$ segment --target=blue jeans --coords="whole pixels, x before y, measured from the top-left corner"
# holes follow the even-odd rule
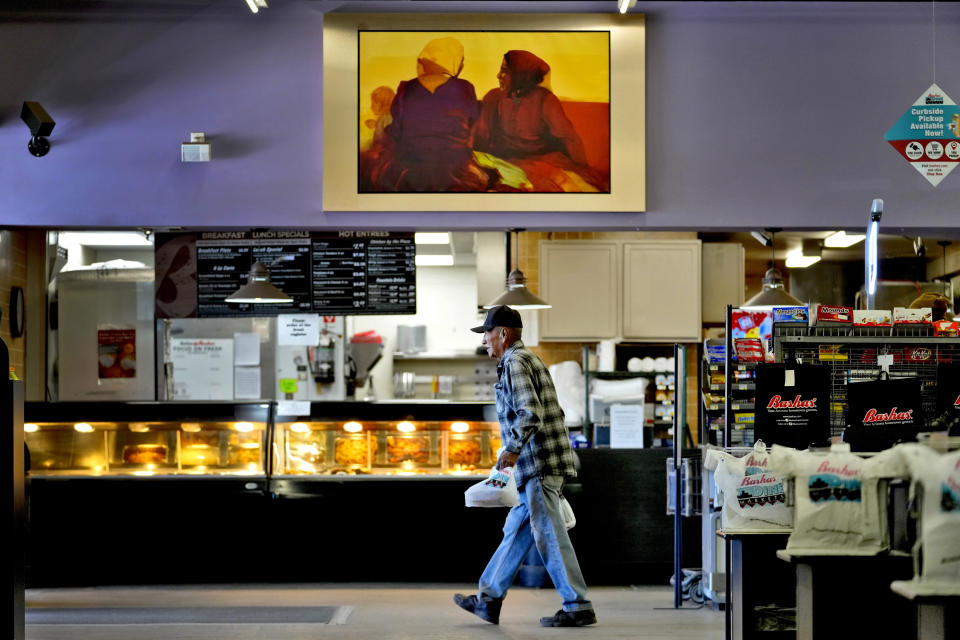
[[[491,598],[502,599],[513,582],[526,555],[535,543],[546,569],[563,601],[562,609],[569,612],[592,609],[582,574],[560,510],[559,500],[565,479],[559,476],[531,477],[520,489],[520,504],[512,508],[506,517],[503,540],[486,567],[479,581],[479,593]]]

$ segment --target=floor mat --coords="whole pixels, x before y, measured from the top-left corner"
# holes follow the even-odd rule
[[[57,624],[105,625],[118,624],[324,624],[332,625],[344,624],[352,611],[353,607],[322,606],[254,607],[233,607],[95,608],[27,608],[26,613],[26,625]]]

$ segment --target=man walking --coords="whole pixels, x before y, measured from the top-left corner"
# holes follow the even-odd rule
[[[454,601],[458,606],[493,624],[498,624],[502,602],[530,548],[536,545],[549,575],[562,599],[562,608],[552,616],[539,619],[544,627],[571,627],[595,624],[596,618],[577,559],[566,529],[559,502],[565,479],[576,475],[568,434],[552,380],[542,361],[525,347],[521,341],[522,325],[520,314],[515,309],[502,305],[489,309],[483,324],[470,330],[483,334],[482,343],[490,356],[498,359],[496,393],[496,404],[500,426],[502,446],[497,462],[497,468],[513,467],[520,501],[507,515],[503,539],[480,578],[478,594],[474,595],[455,594]]]

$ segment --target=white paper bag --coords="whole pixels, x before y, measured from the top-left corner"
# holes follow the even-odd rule
[[[486,479],[471,486],[465,492],[465,506],[470,507],[512,507],[519,504],[519,496],[513,472],[513,467],[507,467],[500,470],[494,468]]]
[[[563,495],[561,494],[559,502],[560,502],[560,509],[563,516],[566,529],[572,529],[576,524],[576,518],[574,513],[572,507]]]

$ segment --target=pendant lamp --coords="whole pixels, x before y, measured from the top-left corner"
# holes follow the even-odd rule
[[[487,309],[500,305],[506,305],[515,309],[544,309],[553,308],[550,304],[533,294],[526,286],[526,278],[517,265],[513,270],[509,271],[506,281],[506,290],[492,301],[483,306]],[[507,267],[509,270],[511,253],[510,230],[506,234],[506,243],[507,247],[506,258]],[[519,230],[513,230],[515,239]],[[519,255],[519,243],[517,251]]]
[[[771,268],[766,271],[761,292],[752,297],[740,306],[744,307],[767,306],[794,306],[805,304],[786,292],[782,273],[775,267],[775,229],[767,229],[770,234],[771,260]]]
[[[293,302],[292,298],[270,283],[270,277],[269,272],[264,264],[258,261],[251,266],[247,283],[238,288],[238,290],[226,298],[226,302],[233,303],[276,304],[281,304]]]

